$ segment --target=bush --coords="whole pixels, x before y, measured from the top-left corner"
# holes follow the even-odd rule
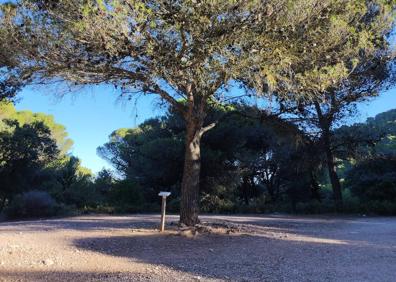
[[[201,211],[211,213],[231,213],[236,211],[236,202],[235,198],[236,196],[233,190],[228,186],[220,184],[214,182],[211,186],[209,191],[205,191],[201,194],[200,199],[200,207]]]
[[[310,201],[304,202],[300,202],[296,204],[296,213],[309,214],[317,214],[325,212],[325,210],[323,204],[317,200],[312,200]]]
[[[352,194],[350,190],[346,189],[344,189],[343,192],[343,212],[346,213],[357,213],[364,212],[364,210],[362,210],[361,202],[360,202],[359,198]],[[334,203],[333,206],[334,208]]]
[[[115,212],[115,208],[111,206],[105,205],[98,205],[94,207],[90,206],[87,206],[85,207],[80,211],[84,214],[114,214]]]
[[[369,214],[384,215],[395,215],[396,213],[396,204],[395,202],[387,201],[383,201],[373,200],[375,201],[370,201],[362,203],[361,204],[360,208],[362,212]]]
[[[178,213],[180,210],[180,198],[178,197],[172,197],[167,204],[167,210],[170,212],[174,213]],[[159,208],[156,209],[159,210]],[[158,205],[159,207],[159,204]]]
[[[95,186],[89,183],[83,182],[76,182],[66,191],[62,193],[63,201],[68,205],[73,205],[80,209],[84,209],[88,207],[95,208],[100,205],[103,201],[102,196],[96,191]]]
[[[265,194],[261,194],[260,196],[250,199],[249,203],[247,206],[245,203],[239,202],[236,208],[237,208],[236,212],[241,213],[260,213],[269,212],[273,207],[272,203],[267,201],[268,200]]]
[[[142,191],[139,186],[135,183],[128,180],[123,180],[115,183],[109,192],[109,196],[110,204],[115,207],[115,212],[119,212],[123,213],[128,212],[139,212],[143,211],[145,203]]]
[[[396,202],[396,158],[376,158],[368,160],[357,165],[348,172],[345,181],[345,187],[351,191],[352,195],[358,197],[361,202],[378,201],[382,202],[387,201]]]
[[[31,191],[18,195],[12,200],[10,204],[7,208],[5,212],[8,218],[29,218],[46,217],[58,215],[60,208],[55,201],[47,192],[41,191]]]

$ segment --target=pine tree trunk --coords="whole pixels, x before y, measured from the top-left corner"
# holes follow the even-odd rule
[[[184,169],[181,188],[180,222],[188,226],[192,226],[199,223],[198,215],[199,213],[199,187],[201,164],[201,157],[200,146],[202,134],[202,121],[193,121],[187,121],[186,136]]]
[[[2,212],[5,206],[6,199],[4,196],[2,199],[1,197],[0,204],[0,212]]]
[[[325,150],[326,152],[326,159],[330,181],[332,186],[334,202],[335,202],[335,207],[336,211],[341,211],[342,209],[342,195],[341,184],[336,170],[336,166],[333,153],[331,149],[330,136],[329,130],[325,130],[323,134]]]
[[[335,203],[335,207],[337,211],[341,211],[342,209],[342,197],[341,184],[338,176],[336,170],[336,165],[335,165],[333,153],[331,152],[330,148],[326,148],[326,153],[328,170],[329,176],[331,183],[333,191],[333,195]]]
[[[250,189],[249,184],[248,176],[243,176],[242,191],[242,193],[245,205],[248,206],[249,204],[249,187]]]
[[[320,187],[318,182],[315,176],[315,175],[311,169],[310,175],[311,197],[311,198],[320,201],[318,202],[322,202],[321,196],[320,193]]]
[[[319,103],[316,102],[315,105],[316,109],[319,119],[320,126],[322,130],[323,137],[323,143],[326,155],[326,159],[330,181],[332,186],[333,194],[335,205],[336,211],[342,211],[342,195],[341,184],[338,175],[337,175],[335,162],[333,152],[331,148],[331,142],[330,138],[331,136],[330,129],[333,118],[332,115],[324,116],[320,107]]]
[[[215,127],[216,123],[212,123],[204,127],[203,125],[206,115],[206,98],[202,95],[194,95],[191,84],[186,88],[188,99],[188,110],[184,114],[184,118],[186,123],[185,154],[184,167],[181,188],[180,219],[180,223],[184,224],[188,226],[192,226],[199,223],[198,215],[199,213],[199,193],[200,183],[201,161],[201,139],[204,133]]]

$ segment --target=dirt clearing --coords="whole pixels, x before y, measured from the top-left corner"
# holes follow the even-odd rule
[[[268,216],[201,216],[202,221],[213,223],[226,223],[238,228],[211,233],[181,234],[172,226],[168,226],[168,231],[162,234],[158,233],[159,216],[147,215],[133,215],[129,216],[88,216],[49,220],[12,222],[0,223],[0,281],[382,281],[396,281],[396,218],[344,218],[322,217]],[[176,222],[177,216],[169,216],[167,223]]]

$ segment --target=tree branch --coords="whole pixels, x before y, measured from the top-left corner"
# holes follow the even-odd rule
[[[199,133],[201,137],[204,133],[205,133],[213,128],[217,125],[217,122],[214,122],[202,128]]]

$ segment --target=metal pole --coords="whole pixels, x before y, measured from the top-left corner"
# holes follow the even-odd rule
[[[165,218],[166,214],[165,216],[166,204],[166,197],[164,196],[162,197],[161,214],[161,221],[160,232],[163,232],[165,228]]]

